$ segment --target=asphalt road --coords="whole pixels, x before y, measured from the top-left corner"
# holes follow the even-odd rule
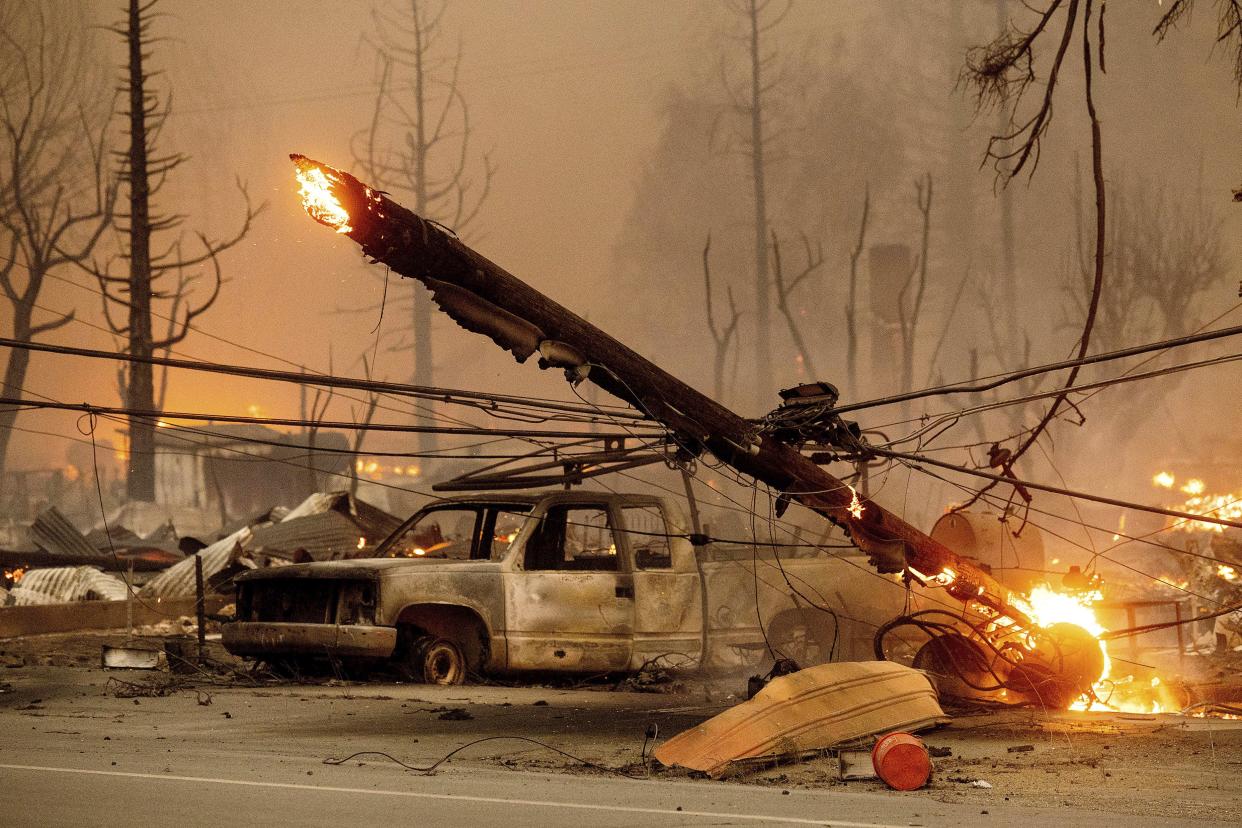
[[[7,815],[13,825],[64,826],[116,826],[151,825],[218,826],[234,824],[319,826],[412,824],[536,826],[731,825],[826,825],[856,828],[888,826],[995,825],[1119,826],[1168,825],[1168,821],[1051,809],[949,805],[924,799],[835,791],[800,791],[698,782],[634,781],[624,779],[458,769],[425,778],[379,765],[328,767],[317,765],[310,772],[284,768],[242,774],[189,761],[169,761],[167,770],[117,771],[86,759],[73,766],[0,763],[0,815]]]
[[[519,741],[488,742],[457,755],[433,776],[418,775],[382,757],[369,756],[334,766],[323,761],[359,750],[385,750],[411,763],[429,763],[473,739],[502,733],[536,738],[600,764],[641,773],[640,751],[645,723],[657,721],[671,734],[724,706],[688,696],[506,687],[434,688],[415,686],[307,686],[182,688],[162,697],[124,698],[116,681],[159,682],[168,677],[58,668],[23,668],[0,671],[0,826],[269,825],[501,825],[505,826],[760,825],[908,826],[1039,825],[1141,828],[1185,822],[1123,798],[1080,809],[1052,785],[1019,803],[1012,780],[992,764],[993,791],[942,781],[931,789],[899,794],[874,783],[782,783],[778,772],[760,784],[691,780],[668,773],[637,780],[584,769],[577,762]],[[1217,752],[1224,778],[1205,775],[1192,779],[1198,801],[1230,796],[1232,760],[1221,735],[1197,737]],[[1064,771],[1080,777],[1079,787],[1096,785],[1084,764],[1069,764]],[[1144,762],[1149,779],[1157,772],[1154,755]],[[1219,810],[1211,804],[1197,813],[1210,819]],[[1037,780],[1059,777],[1033,768]],[[1080,756],[1086,752],[1085,736],[1078,739]]]

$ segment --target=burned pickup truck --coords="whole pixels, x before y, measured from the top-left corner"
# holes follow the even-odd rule
[[[602,673],[640,670],[646,665],[746,669],[780,656],[802,665],[870,657],[874,628],[901,611],[905,593],[893,576],[877,576],[857,550],[824,547],[815,540],[762,544],[723,541],[693,534],[678,504],[668,498],[584,491],[522,495],[477,495],[437,501],[416,513],[377,547],[371,558],[300,564],[250,572],[237,578],[237,617],[223,628],[223,643],[230,652],[271,662],[325,660],[362,667],[384,663],[410,679],[442,684],[463,682],[470,674],[551,671]]]

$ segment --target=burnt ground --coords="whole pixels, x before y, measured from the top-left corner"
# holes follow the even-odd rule
[[[663,739],[736,703],[741,681],[708,685],[688,679],[639,693],[632,682],[603,681],[576,686],[564,681],[541,685],[445,687],[329,680],[295,683],[234,673],[103,670],[99,665],[100,644],[124,641],[122,634],[76,633],[0,641],[0,729],[10,763],[30,751],[46,758],[37,764],[90,760],[118,770],[186,758],[225,770],[244,756],[250,761],[290,768],[314,767],[306,774],[329,779],[339,770],[319,763],[360,751],[382,751],[413,765],[427,765],[476,738],[501,736],[536,740],[603,767],[644,776],[643,749],[648,726],[656,724]],[[928,745],[950,753],[935,760],[934,781],[922,791],[900,794],[875,781],[840,781],[837,759],[829,756],[747,771],[717,784],[745,783],[798,791],[863,792],[954,806],[955,813],[984,815],[1007,807],[1062,808],[1083,815],[1242,824],[1242,803],[1237,784],[1242,763],[1242,720],[1200,719],[1169,715],[1091,714],[1008,710],[958,715],[950,725],[923,735]],[[450,760],[451,767],[599,776],[607,773],[530,742],[505,739],[470,746]],[[654,779],[685,780],[683,771],[654,768]],[[391,761],[370,755],[359,760],[372,765]],[[977,779],[992,787],[973,787]]]

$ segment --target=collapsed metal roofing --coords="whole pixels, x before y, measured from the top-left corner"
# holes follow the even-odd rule
[[[399,519],[354,497],[347,492],[315,493],[277,522],[255,528],[251,542],[245,545],[248,552],[287,557],[302,549],[313,560],[350,557],[362,549],[373,547],[401,525]]]
[[[30,538],[35,545],[46,552],[71,558],[78,558],[89,560],[100,557],[100,553],[72,523],[55,507],[51,507],[38,515],[29,530]]]
[[[197,552],[164,571],[145,584],[139,591],[139,596],[159,598],[195,595],[196,591],[195,576],[195,558],[201,558],[204,582],[216,580],[230,569],[252,568],[254,564],[245,555],[243,549],[251,539],[252,533],[249,527],[245,527]]]
[[[10,591],[13,605],[23,606],[91,600],[124,600],[128,594],[128,588],[122,580],[90,566],[37,569],[26,572],[19,583]]]

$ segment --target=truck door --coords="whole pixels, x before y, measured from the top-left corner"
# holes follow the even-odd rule
[[[621,530],[633,564],[633,580],[635,596],[634,649],[631,659],[631,669],[639,669],[650,660],[667,667],[695,666],[699,661],[702,642],[702,614],[700,577],[694,564],[692,548],[685,539],[672,537],[663,508],[657,501],[649,504],[623,506],[621,510]]]
[[[608,504],[572,504],[550,506],[526,539],[518,567],[505,575],[506,621],[510,670],[533,670],[606,671],[627,669],[631,660],[634,607],[632,575],[623,568]]]

